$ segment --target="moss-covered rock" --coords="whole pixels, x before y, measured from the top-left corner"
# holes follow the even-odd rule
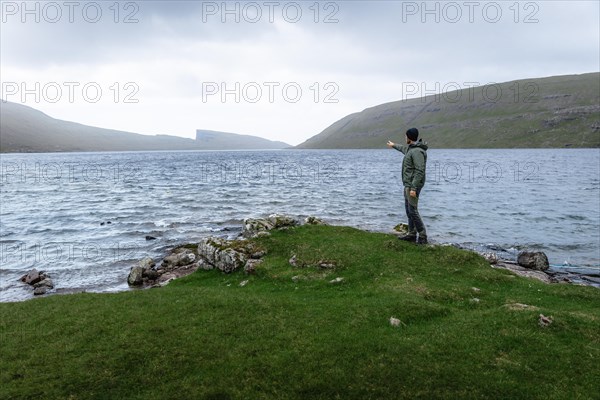
[[[202,261],[207,264],[226,273],[230,273],[242,268],[249,273],[253,273],[256,267],[260,263],[251,263],[248,267],[248,262],[252,260],[258,260],[266,254],[266,250],[255,242],[247,240],[228,240],[216,237],[209,237],[202,240],[198,245],[197,252]],[[202,269],[212,269],[206,267]]]
[[[242,235],[247,238],[257,237],[274,229],[282,229],[298,225],[300,223],[294,218],[289,216],[277,214],[273,214],[266,218],[248,218],[244,219],[243,224]]]
[[[409,228],[407,224],[405,223],[400,223],[395,226],[394,225],[393,232],[395,233],[404,235],[408,234],[409,230]]]
[[[317,217],[313,216],[309,216],[305,218],[304,223],[310,225],[326,225],[328,224],[321,219]]]

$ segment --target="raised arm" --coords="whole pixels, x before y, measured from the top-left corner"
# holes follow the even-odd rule
[[[400,145],[395,143],[388,140],[387,145],[388,147],[393,148],[403,153],[405,155],[408,149],[408,145]]]

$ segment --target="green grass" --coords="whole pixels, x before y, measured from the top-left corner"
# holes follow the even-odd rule
[[[282,231],[257,241],[269,251],[256,276],[247,277],[241,272],[225,275],[217,271],[199,271],[162,288],[110,294],[83,294],[52,296],[19,303],[1,303],[0,398],[129,399],[599,399],[600,373],[600,289],[566,285],[548,285],[492,269],[476,254],[448,247],[421,247],[397,241],[393,236],[340,227],[304,226]],[[287,263],[292,254],[310,266],[323,259],[334,260],[338,267],[332,271],[309,266],[298,270]],[[537,306],[538,310],[511,311],[503,305],[516,302]],[[539,313],[553,317],[554,323],[544,329],[538,325]],[[389,325],[391,315],[403,321],[399,327]],[[345,279],[340,285],[328,283],[337,276]],[[246,287],[238,284],[248,278]]]
[[[428,142],[431,148],[563,148],[567,145],[576,148],[600,148],[600,132],[596,127],[600,122],[598,118],[598,105],[600,101],[600,72],[586,74],[530,79],[501,83],[487,95],[493,99],[498,96],[497,100],[492,100],[484,95],[484,88],[492,87],[487,84],[471,89],[463,88],[459,97],[455,92],[381,104],[345,117],[298,147],[306,148],[384,148],[387,140],[402,142],[407,128],[413,126],[421,130],[421,137]],[[571,110],[586,105],[588,110],[561,114],[559,110]],[[569,118],[549,124],[556,116]]]

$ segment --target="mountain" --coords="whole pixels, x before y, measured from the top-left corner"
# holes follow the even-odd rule
[[[207,130],[196,130],[196,143],[201,146],[201,148],[209,150],[238,148],[249,149],[281,149],[291,147],[290,145],[283,142],[269,140],[255,136],[245,135]]]
[[[0,152],[61,152],[84,151],[138,151],[171,150],[200,150],[209,148],[196,140],[166,135],[145,135],[129,132],[99,128],[56,119],[30,107],[0,100]],[[228,144],[228,149],[253,149],[257,147],[243,147],[250,146],[251,142],[245,135],[237,135],[244,140],[232,140]],[[261,143],[266,139],[257,138],[256,143]],[[285,144],[279,148],[290,146]]]
[[[0,152],[59,152],[82,151],[116,151],[139,150],[179,150],[190,149],[195,144],[195,140],[165,135],[152,136],[88,126],[72,122],[55,119],[41,112],[30,107],[15,103],[0,101]]]
[[[585,74],[521,80],[450,92],[438,96],[434,95],[382,104],[347,116],[331,125],[319,134],[300,144],[296,148],[383,148],[388,139],[402,143],[406,129],[414,126],[419,129],[423,138],[436,148],[526,148],[549,147],[600,147],[600,73]]]

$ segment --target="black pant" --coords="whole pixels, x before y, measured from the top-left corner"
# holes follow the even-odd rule
[[[409,230],[409,234],[416,234],[418,233],[420,237],[425,237],[427,236],[425,227],[423,222],[418,211],[418,199],[421,189],[420,187],[416,191],[417,197],[411,197],[409,193],[411,188],[406,187],[404,188],[405,208],[408,219]]]

